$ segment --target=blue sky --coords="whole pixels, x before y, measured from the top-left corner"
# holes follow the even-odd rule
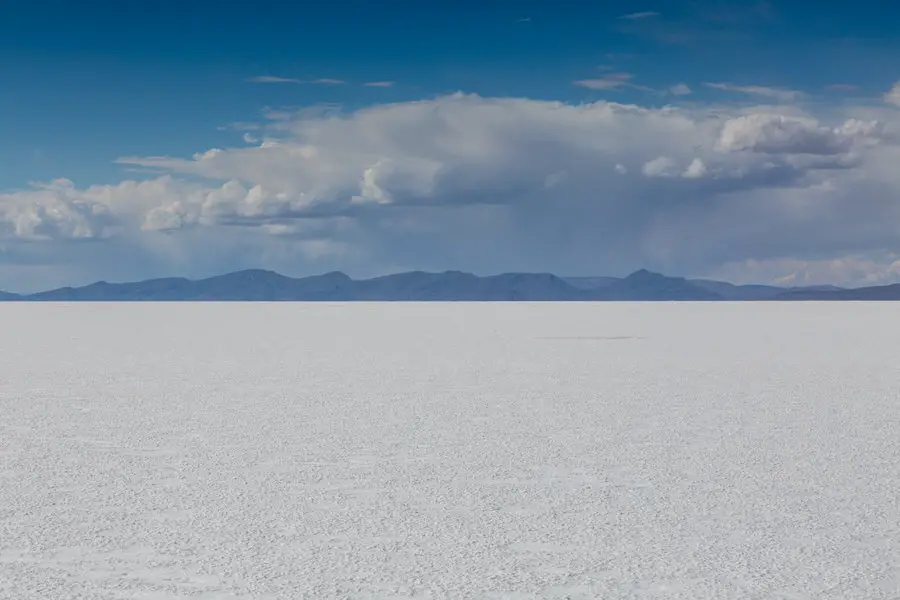
[[[647,152],[677,154],[662,137],[679,129],[653,129],[656,118],[671,118],[673,107],[699,127],[694,147],[722,153],[721,136],[700,126],[710,119],[772,114],[834,131],[850,118],[878,124],[878,152],[892,152],[893,103],[886,100],[898,74],[900,6],[887,2],[747,2],[709,1],[587,2],[583,1],[462,3],[348,1],[318,4],[275,2],[83,2],[6,0],[0,3],[0,194],[7,230],[0,255],[0,289],[173,274],[202,275],[248,266],[270,266],[299,275],[336,267],[361,275],[405,268],[464,268],[476,271],[549,269],[567,273],[620,273],[634,267],[653,266],[687,274],[720,274],[739,279],[860,282],[893,280],[894,242],[886,233],[871,231],[869,245],[856,239],[870,228],[860,212],[859,233],[839,232],[809,244],[737,236],[732,245],[747,248],[722,255],[717,242],[686,249],[676,244],[677,232],[666,230],[666,250],[646,240],[665,222],[689,219],[692,203],[673,216],[671,207],[650,207],[616,226],[629,235],[607,247],[586,238],[585,217],[609,223],[611,214],[573,205],[583,186],[610,187],[555,162],[547,177],[565,178],[573,188],[542,200],[559,207],[557,230],[536,248],[522,244],[533,232],[529,219],[542,218],[528,181],[495,155],[470,173],[472,145],[508,146],[471,123],[497,99],[519,100],[533,103],[489,109],[522,121],[508,126],[523,136],[514,150],[521,162],[533,160],[522,148],[561,147],[576,165],[589,158],[543,128],[527,131],[545,118],[527,112],[558,101],[568,107],[622,104],[659,112],[648,115]],[[337,163],[342,151],[361,171],[320,182],[282,181],[262,164],[257,173],[210,171],[175,163],[214,148],[243,152],[255,148],[254,160],[274,153],[259,144],[276,140],[282,149],[320,144]],[[312,219],[297,207],[349,201],[348,182],[365,187],[366,170],[390,168],[397,183],[424,176],[405,163],[420,154],[407,143],[409,135],[436,142],[471,136],[455,153],[424,152],[426,171],[485,182],[483,191],[462,185],[453,199],[430,183],[391,192],[390,176],[378,185],[381,213]],[[244,202],[235,214],[191,212],[185,192],[161,187],[158,199],[97,201],[98,185],[123,195],[121,185],[160,179],[184,186],[206,182],[205,195],[231,181],[275,199],[251,216]],[[362,160],[351,140],[343,151],[331,135],[341,135],[334,118],[366,137],[372,108],[392,106],[401,122],[421,102],[451,102],[461,113],[457,130],[434,130],[421,120],[377,130]],[[842,170],[809,167],[789,182],[791,190],[830,185],[865,166],[874,144],[849,142]],[[489,230],[484,217],[461,214],[497,205],[472,199],[493,188],[504,190],[503,229]],[[444,246],[437,248],[430,221],[413,205],[434,203],[439,195],[442,206],[456,203],[468,207],[439,218]],[[774,235],[796,236],[796,215],[772,214],[757,227],[771,226]],[[161,207],[182,212],[178,227],[149,228],[146,215]],[[619,130],[605,126],[596,132],[610,145],[591,156],[627,168],[611,157]],[[715,204],[703,217],[728,228]],[[476,243],[450,242],[476,232],[486,238]],[[92,222],[62,222],[61,211],[84,220],[90,211]],[[639,187],[618,190],[623,207]],[[448,100],[457,91],[476,99],[468,103]],[[50,181],[68,179],[65,193]],[[452,243],[482,249],[467,254]],[[794,169],[799,158],[778,158]],[[295,236],[297,228],[319,232]],[[331,171],[320,163],[315,176]],[[330,242],[342,251],[325,251]]]

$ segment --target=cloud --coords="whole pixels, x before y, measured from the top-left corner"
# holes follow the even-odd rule
[[[820,126],[815,120],[800,118],[778,114],[759,112],[730,119],[723,125],[716,145],[725,151],[749,151],[768,154],[779,154],[837,156],[845,159],[851,157],[851,150],[868,141],[877,140],[878,127],[876,123],[850,120],[837,127]]]
[[[867,119],[867,107],[830,108],[818,115],[798,107],[640,106],[606,102],[582,104],[455,94],[425,100],[378,105],[356,110],[281,110],[278,119],[262,119],[249,147],[237,139],[235,148],[203,149],[189,157],[122,157],[120,165],[152,171],[145,179],[81,187],[63,179],[0,195],[0,247],[17,261],[41,261],[58,269],[41,283],[80,283],[87,279],[165,275],[199,275],[256,265],[300,275],[339,268],[360,276],[402,269],[464,269],[482,273],[519,270],[621,274],[641,266],[690,276],[729,270],[729,274],[762,273],[747,265],[836,260],[849,256],[872,257],[900,246],[898,148],[889,132],[900,127],[897,111],[882,110],[883,123]],[[2,269],[6,281],[38,286],[33,276]],[[834,267],[835,281],[858,276]]]
[[[752,85],[746,86],[736,85],[728,83],[703,83],[706,87],[729,92],[739,93],[770,98],[782,101],[793,101],[805,96],[802,92],[798,91],[764,86],[756,86]]]
[[[627,82],[621,80],[600,78],[596,78],[592,79],[587,79],[577,80],[573,82],[573,85],[595,90],[608,89],[615,89],[624,86]]]
[[[598,78],[583,79],[574,81],[573,85],[589,89],[596,90],[617,89],[623,87],[640,87],[629,82],[634,77],[630,73],[621,72],[617,73],[610,73]]]
[[[244,122],[235,122],[223,126],[217,127],[218,130],[223,131],[233,130],[236,131],[255,131],[260,129],[261,127],[258,123]]]
[[[367,82],[362,85],[369,87],[384,88],[391,87],[396,83],[392,81],[370,81],[372,82]]]
[[[659,12],[651,11],[644,11],[642,12],[636,12],[623,15],[619,16],[618,19],[625,20],[636,20],[659,16],[660,14]]]
[[[301,80],[294,78],[289,78],[267,75],[263,75],[250,78],[246,81],[254,83],[295,83],[293,84],[301,83]]]
[[[103,237],[107,232],[107,227],[112,224],[110,209],[102,200],[83,195],[69,179],[58,179],[45,184],[35,184],[31,190],[8,194],[0,194],[0,233],[3,237],[34,241],[59,239],[72,240],[83,240]]]
[[[856,253],[834,258],[813,259],[807,260],[788,258],[761,260],[750,259],[745,261],[725,264],[710,274],[715,277],[730,279],[738,283],[746,283],[765,281],[788,287],[795,286],[825,285],[837,282],[846,282],[855,286],[871,286],[884,285],[900,281],[900,254],[889,252],[877,252],[869,256]]]
[[[900,106],[900,81],[897,81],[892,87],[884,96],[884,100],[889,104]]]
[[[699,158],[694,158],[682,174],[682,177],[693,179],[698,179],[704,177],[707,173],[707,168],[703,160]]]
[[[664,156],[659,156],[645,163],[642,167],[642,173],[648,177],[661,177],[674,175],[677,171],[677,163],[671,158]]]
[[[688,95],[692,93],[691,88],[687,85],[683,83],[679,83],[669,88],[669,93],[677,96]]]
[[[267,75],[257,76],[247,79],[248,82],[257,83],[279,83],[302,84],[302,83],[320,85],[341,85],[347,82],[343,80],[330,78],[320,78],[309,80],[303,80],[295,78],[290,78]]]

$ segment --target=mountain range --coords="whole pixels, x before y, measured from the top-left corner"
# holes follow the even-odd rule
[[[97,282],[83,287],[67,287],[31,294],[0,293],[0,301],[367,301],[762,301],[831,301],[900,300],[900,284],[849,289],[830,286],[795,287],[791,288],[763,285],[737,285],[720,281],[672,277],[644,270],[637,271],[625,277],[561,277],[545,273],[511,273],[489,276],[480,276],[458,271],[436,273],[416,271],[358,280],[338,271],[304,278],[292,278],[267,270],[251,269],[203,279],[166,278],[124,283]]]

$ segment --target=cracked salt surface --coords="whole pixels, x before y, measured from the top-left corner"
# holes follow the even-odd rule
[[[900,329],[896,304],[397,304],[4,304],[0,310],[0,595],[3,599],[283,599],[780,598],[900,598]]]

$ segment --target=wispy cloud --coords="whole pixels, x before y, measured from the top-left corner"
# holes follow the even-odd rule
[[[229,124],[217,127],[217,130],[222,131],[253,131],[258,130],[262,127],[258,123],[246,122],[234,122]]]
[[[720,83],[716,83],[707,82],[703,84],[710,88],[724,91],[771,98],[782,101],[791,101],[796,100],[804,96],[802,92],[794,90],[764,86],[759,86],[749,85],[745,86],[719,82]]]
[[[520,23],[529,22],[532,20],[531,17],[523,17],[516,19],[516,21],[514,22]]]
[[[301,83],[301,80],[294,78],[290,78],[268,75],[260,75],[262,76],[257,76],[247,79],[248,82],[257,83],[289,83],[296,84]]]
[[[296,114],[296,110],[285,108],[280,108],[264,107],[261,112],[263,118],[268,121],[283,121],[292,118]]]
[[[632,82],[633,77],[632,73],[622,72],[607,74],[599,78],[590,78],[573,81],[572,84],[576,86],[594,90],[616,90],[625,87],[646,91],[655,91],[648,87],[636,84]]]
[[[369,87],[384,88],[391,87],[396,83],[393,81],[370,81],[372,82],[367,82],[362,85]]]
[[[612,73],[599,78],[590,78],[573,81],[573,85],[595,90],[612,89],[620,88],[629,84],[629,80],[634,77],[629,73]]]
[[[347,83],[346,81],[332,78],[320,78],[309,80],[303,80],[296,78],[292,78],[269,75],[253,76],[246,80],[249,82],[267,84],[304,84],[327,85],[341,85]]]
[[[590,89],[598,90],[603,89],[614,89],[622,87],[625,83],[625,81],[599,78],[597,79],[587,79],[577,80],[573,82],[573,85]]]
[[[641,11],[627,14],[619,16],[618,19],[623,20],[636,20],[654,17],[661,15],[659,12],[651,11]]]
[[[678,96],[688,95],[692,93],[692,91],[690,87],[684,83],[679,83],[675,85],[670,87],[668,91],[670,94]]]

